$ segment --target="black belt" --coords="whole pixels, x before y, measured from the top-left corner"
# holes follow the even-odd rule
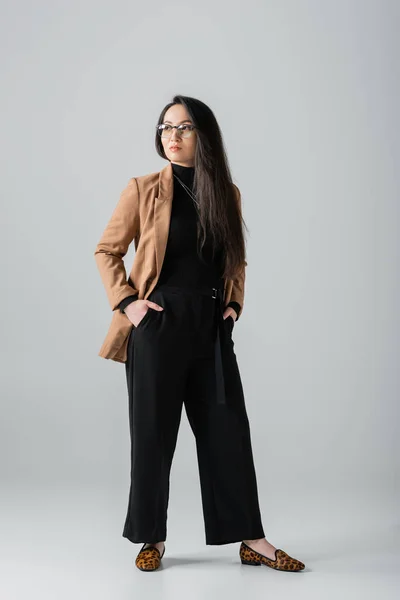
[[[205,287],[191,288],[167,285],[160,284],[159,288],[179,292],[204,295],[212,298],[217,302],[216,319],[216,336],[214,349],[215,359],[216,391],[216,400],[217,404],[226,404],[226,398],[224,377],[222,355],[221,339],[226,333],[223,327],[224,319],[223,320],[224,304],[223,300],[224,296],[224,288],[222,287],[215,288],[209,287]]]

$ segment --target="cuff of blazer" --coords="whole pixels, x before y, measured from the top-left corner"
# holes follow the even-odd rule
[[[118,310],[119,307],[122,301],[126,299],[127,297],[131,297],[133,295],[138,296],[139,292],[139,291],[128,284],[126,285],[125,285],[121,292],[113,302],[113,304],[110,298],[110,301],[111,307],[113,311]]]
[[[126,307],[131,303],[137,300],[138,299],[138,295],[137,294],[135,295],[128,296],[121,301],[118,305],[117,307],[122,313],[124,312]]]
[[[235,321],[237,321],[238,320],[241,307],[241,306],[238,302],[234,301],[230,301],[226,307],[232,307],[235,311],[237,315]]]

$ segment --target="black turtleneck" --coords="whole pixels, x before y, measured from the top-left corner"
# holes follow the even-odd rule
[[[159,279],[157,285],[165,284],[191,288],[202,287],[223,287],[223,253],[221,247],[213,254],[211,239],[207,238],[202,250],[197,251],[197,230],[198,216],[196,207],[193,200],[178,180],[176,176],[191,190],[193,189],[195,167],[189,167],[171,163],[173,174],[173,196],[170,225],[165,255]],[[136,300],[138,296],[128,296],[118,306],[122,313],[128,304]],[[238,313],[241,305],[233,301],[228,304]]]
[[[222,287],[222,251],[218,250],[213,259],[211,242],[208,238],[200,256],[196,251],[198,217],[194,201],[175,176],[177,176],[191,191],[193,187],[195,168],[171,163],[174,176],[173,181],[173,197],[170,227],[165,256],[158,283],[192,288],[199,287]]]

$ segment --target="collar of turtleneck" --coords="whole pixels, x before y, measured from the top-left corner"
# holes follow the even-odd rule
[[[177,175],[184,183],[190,187],[192,187],[194,178],[195,171],[195,167],[184,166],[173,163],[171,163],[173,173]]]

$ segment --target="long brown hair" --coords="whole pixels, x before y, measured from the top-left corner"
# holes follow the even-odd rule
[[[245,264],[246,253],[244,231],[247,227],[243,218],[236,198],[238,193],[234,186],[232,179],[221,131],[215,116],[211,109],[200,100],[187,96],[175,95],[172,101],[163,108],[160,114],[157,125],[163,123],[165,113],[172,106],[176,104],[182,104],[189,114],[193,124],[197,127],[196,131],[197,139],[195,155],[195,176],[193,186],[193,191],[199,203],[199,227],[202,234],[201,248],[205,242],[206,236],[210,234],[214,251],[221,245],[223,249],[225,266],[224,277],[233,278]],[[155,142],[157,153],[163,158],[169,160],[165,154],[161,138],[156,131]]]

